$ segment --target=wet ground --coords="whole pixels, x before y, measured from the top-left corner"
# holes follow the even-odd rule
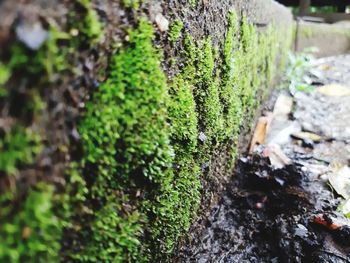
[[[314,89],[310,92],[281,92],[273,109],[272,119],[265,143],[256,148],[254,153],[241,157],[238,162],[234,181],[227,188],[220,203],[212,210],[206,222],[206,227],[199,233],[192,233],[187,243],[179,252],[177,262],[303,262],[307,263],[318,262],[350,262],[350,222],[338,208],[349,193],[348,178],[350,154],[350,55],[315,60],[308,75],[312,80]],[[344,171],[341,176],[336,177],[340,170]]]

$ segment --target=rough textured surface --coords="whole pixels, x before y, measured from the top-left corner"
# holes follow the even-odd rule
[[[0,58],[0,180],[1,198],[0,261],[23,262],[57,261],[59,257],[67,261],[87,262],[164,261],[170,257],[179,240],[188,230],[193,220],[198,217],[197,225],[210,206],[215,203],[229,176],[236,155],[239,133],[250,121],[277,74],[283,67],[283,62],[291,40],[291,13],[272,1],[265,0],[263,9],[259,1],[149,1],[100,1],[80,0],[69,2],[37,1],[27,4],[9,0],[0,2],[1,17]],[[164,31],[166,20],[170,22],[169,31]]]

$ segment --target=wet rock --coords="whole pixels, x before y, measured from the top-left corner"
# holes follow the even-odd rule
[[[350,226],[346,225],[335,230],[333,234],[335,240],[342,245],[349,247],[350,247]]]

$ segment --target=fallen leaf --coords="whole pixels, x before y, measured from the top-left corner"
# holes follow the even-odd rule
[[[318,92],[324,95],[329,96],[338,97],[349,96],[350,94],[350,90],[348,87],[338,84],[330,84],[328,85],[323,86],[319,88],[318,87]]]
[[[329,181],[334,190],[340,195],[344,197],[345,199],[349,199],[350,197],[350,168],[347,166],[343,166],[342,168],[338,169],[337,168],[332,170],[332,171],[328,176]]]
[[[291,134],[291,136],[296,139],[303,140],[312,140],[314,142],[320,142],[323,138],[320,136],[314,133],[308,132],[298,132]]]
[[[270,111],[267,115],[259,118],[255,128],[253,136],[251,142],[249,150],[249,153],[252,153],[254,150],[256,145],[260,145],[264,143],[272,120],[272,114]]]
[[[292,161],[286,156],[282,150],[279,145],[275,144],[270,144],[264,149],[262,154],[263,154],[264,157],[268,157],[270,161],[272,166],[275,168],[280,169],[292,163]]]

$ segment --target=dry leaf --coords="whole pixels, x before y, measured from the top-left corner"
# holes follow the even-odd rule
[[[253,152],[256,145],[260,145],[264,143],[268,132],[268,130],[272,120],[272,114],[271,112],[267,114],[267,116],[260,117],[257,123],[251,142],[249,150],[249,154]]]
[[[316,134],[309,132],[299,132],[291,134],[292,137],[297,139],[304,140],[312,140],[314,142],[320,142],[323,138],[320,136]]]
[[[350,199],[350,168],[347,166],[343,166],[342,168],[338,169],[334,169],[328,177],[329,181],[331,185],[338,194],[342,196],[346,199]]]

